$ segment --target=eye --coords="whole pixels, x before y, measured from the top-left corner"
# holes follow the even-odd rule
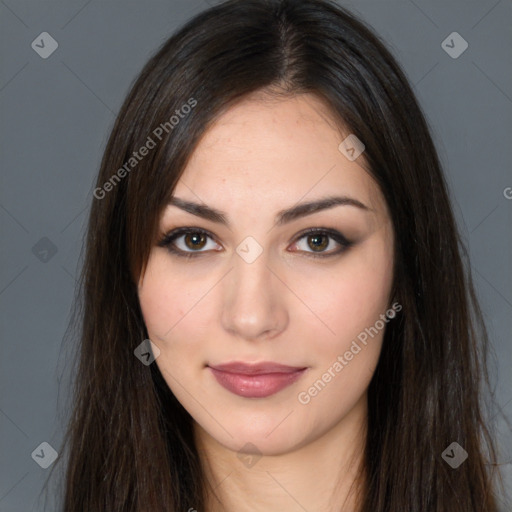
[[[324,228],[310,228],[299,236],[293,246],[298,247],[299,251],[304,252],[313,257],[326,257],[338,255],[354,244],[348,240],[338,231]]]
[[[213,239],[212,235],[206,231],[198,228],[179,228],[166,235],[158,244],[158,246],[167,248],[170,252],[179,256],[187,257],[191,257],[195,256],[199,253],[205,252],[208,250],[215,250],[215,244],[208,246],[208,239]]]

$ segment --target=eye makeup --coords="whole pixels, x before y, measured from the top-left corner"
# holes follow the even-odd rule
[[[180,257],[189,258],[202,257],[213,252],[219,252],[219,249],[213,249],[203,250],[208,244],[208,239],[219,245],[216,241],[216,237],[210,232],[202,228],[188,226],[177,228],[163,235],[157,245],[165,248],[173,255]],[[319,227],[317,228],[309,228],[296,235],[291,245],[297,245],[302,239],[306,239],[307,246],[313,251],[303,250],[291,251],[302,253],[307,257],[320,258],[327,258],[339,255],[355,244],[338,231],[330,228]],[[334,244],[338,245],[337,249],[327,251],[323,250]],[[178,247],[177,241],[179,241],[182,248]]]

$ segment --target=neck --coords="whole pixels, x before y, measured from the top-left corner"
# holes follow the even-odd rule
[[[329,429],[320,437],[297,447],[292,451],[277,455],[263,455],[256,461],[244,466],[237,453],[221,445],[196,423],[194,429],[195,437],[208,487],[206,491],[207,512],[269,512],[286,510],[299,512],[319,510],[327,512],[354,512],[358,511],[357,498],[362,486],[358,471],[362,466],[367,422],[366,393],[345,418]]]

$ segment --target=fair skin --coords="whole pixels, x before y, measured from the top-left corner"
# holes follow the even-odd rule
[[[156,362],[169,387],[194,420],[194,433],[210,488],[207,511],[316,511],[355,510],[355,495],[348,493],[362,455],[367,417],[366,393],[381,351],[383,328],[338,372],[332,365],[349,350],[357,336],[375,323],[391,307],[393,232],[387,208],[378,186],[362,166],[364,155],[351,162],[337,147],[350,132],[341,135],[324,104],[312,94],[270,101],[255,94],[223,113],[198,144],[172,195],[185,201],[204,204],[223,212],[229,225],[207,220],[170,204],[164,211],[159,225],[162,236],[179,227],[201,228],[211,234],[201,241],[201,234],[180,236],[173,241],[178,251],[201,253],[189,259],[177,256],[156,243],[139,283],[139,299],[150,339],[161,350]],[[269,396],[261,398],[238,396],[218,383],[208,366],[233,361],[254,363],[269,361],[304,369],[297,381]],[[333,206],[280,224],[274,221],[279,211],[330,196],[347,196],[362,203],[366,209],[349,204]],[[354,244],[335,255],[343,246],[330,236],[298,234],[309,228],[336,230]],[[264,251],[249,263],[236,250],[250,235]],[[306,393],[319,378],[326,384],[321,391]],[[257,245],[243,246],[254,256]],[[332,256],[312,257],[318,253]]]

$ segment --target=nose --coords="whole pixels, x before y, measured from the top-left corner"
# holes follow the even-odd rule
[[[251,341],[264,340],[276,337],[287,328],[289,320],[289,315],[286,304],[286,288],[281,280],[277,278],[273,270],[269,267],[265,251],[253,262],[249,264],[236,254],[233,255],[233,269],[223,281],[223,302],[221,322],[225,330],[238,338]]]

